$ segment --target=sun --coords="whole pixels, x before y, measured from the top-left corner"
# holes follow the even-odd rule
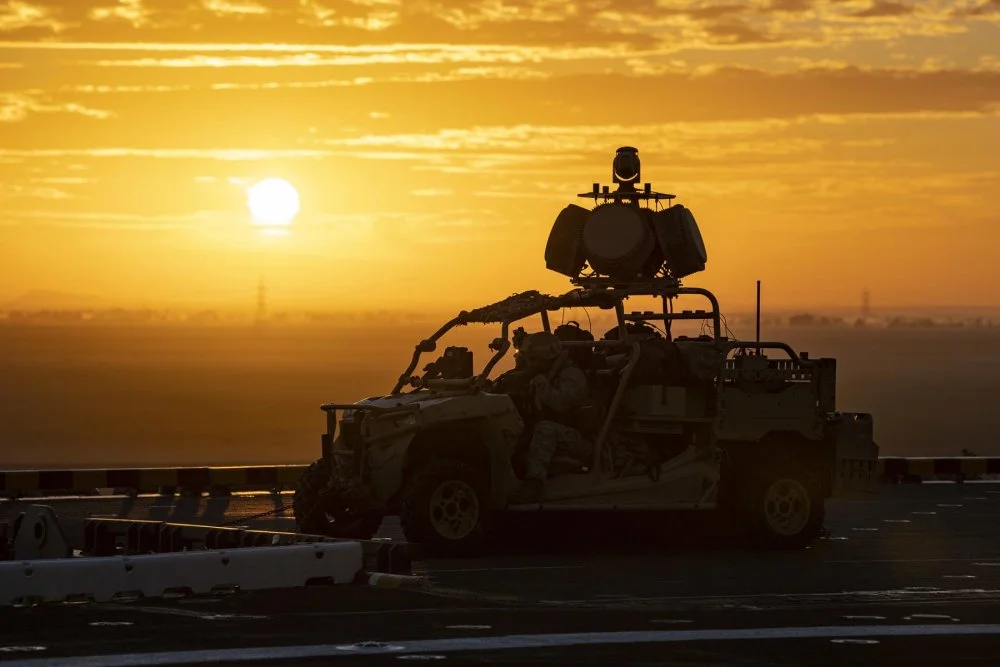
[[[300,201],[298,192],[293,185],[284,179],[276,178],[268,178],[255,183],[247,189],[247,204],[252,217],[256,224],[267,228],[279,228],[288,227],[300,211]]]

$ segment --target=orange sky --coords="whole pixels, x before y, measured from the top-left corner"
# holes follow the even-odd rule
[[[770,306],[814,308],[858,304],[866,286],[875,304],[998,305],[1000,221],[1000,2],[797,0],[695,3],[643,0],[0,0],[0,302],[36,288],[97,295],[119,304],[253,305],[257,278],[266,275],[272,307],[471,307],[525,288],[561,291],[569,284],[544,268],[543,246],[554,215],[595,180],[607,183],[615,147],[634,144],[643,160],[643,178],[694,210],[709,246],[708,270],[686,281],[716,290],[727,309],[747,308],[760,277]],[[264,175],[289,179],[301,193],[302,209],[289,236],[263,236],[249,223],[244,188]]]

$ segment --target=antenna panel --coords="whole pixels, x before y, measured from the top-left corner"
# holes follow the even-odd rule
[[[681,278],[704,270],[707,262],[707,251],[698,226],[691,211],[682,205],[676,205],[653,214],[653,229],[660,249],[663,253],[668,267],[675,278]]]
[[[562,210],[556,219],[550,232],[546,246],[544,255],[547,268],[572,278],[577,277],[583,269],[586,262],[585,252],[582,239],[584,226],[587,218],[590,214],[590,210],[571,203]]]

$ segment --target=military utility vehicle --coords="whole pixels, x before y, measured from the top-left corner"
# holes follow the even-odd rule
[[[416,346],[412,359],[389,394],[352,403],[323,405],[328,425],[322,440],[322,457],[305,471],[293,500],[299,531],[355,538],[370,538],[386,515],[399,514],[407,539],[438,555],[472,553],[482,548],[493,519],[501,512],[585,510],[702,510],[724,512],[738,521],[761,547],[801,549],[822,533],[826,498],[877,494],[878,449],[874,441],[871,415],[836,411],[836,360],[810,357],[781,342],[761,341],[750,342],[724,335],[719,303],[709,290],[683,285],[681,279],[705,269],[707,254],[692,212],[640,182],[638,151],[628,146],[617,151],[612,175],[618,189],[598,186],[580,196],[595,199],[594,209],[569,204],[556,218],[545,249],[546,267],[569,277],[574,289],[556,297],[531,290],[458,315]],[[577,363],[589,378],[591,399],[575,414],[574,425],[594,446],[588,460],[554,459],[540,501],[513,506],[507,501],[523,473],[525,451],[537,416],[528,383],[517,367],[491,378],[494,369],[526,333],[520,322],[558,335],[565,345],[560,363]],[[472,350],[451,346],[417,375],[418,364],[451,329],[477,324],[498,326],[487,363],[476,372]],[[613,313],[616,326],[599,338],[573,324],[553,328],[549,315],[570,308],[594,308]],[[674,335],[671,325],[688,319],[705,323],[699,336]],[[628,310],[641,297],[658,304],[656,310]],[[679,310],[677,303],[696,299],[703,307]]]

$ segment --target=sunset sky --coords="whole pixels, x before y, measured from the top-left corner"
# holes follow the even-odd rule
[[[714,289],[728,309],[748,308],[761,278],[768,306],[820,308],[858,304],[867,286],[874,305],[1000,305],[1000,1],[784,0],[698,3],[644,0],[0,0],[0,303],[34,289],[93,294],[119,305],[204,305],[252,308],[258,277],[265,276],[273,308],[469,308],[530,287],[557,293],[570,286],[544,267],[543,246],[555,214],[595,181],[609,184],[611,158],[620,144],[639,147],[644,179],[693,209],[710,252],[707,271],[686,281]],[[302,209],[286,236],[261,235],[246,210],[246,188],[269,175],[289,180],[299,191]]]

